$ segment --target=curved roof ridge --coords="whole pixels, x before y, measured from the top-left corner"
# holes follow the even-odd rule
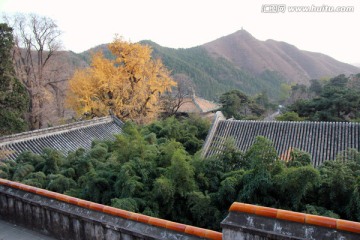
[[[303,123],[322,124],[330,124],[347,125],[360,125],[360,122],[345,122],[347,121],[340,122],[330,121],[332,122],[326,121],[278,121],[274,120],[266,121],[262,120],[244,119],[238,119],[230,118],[228,119],[222,119],[222,121],[226,121],[243,122],[247,122],[266,123],[275,123],[279,124],[284,123],[292,123],[290,124],[299,123]]]
[[[0,146],[3,145],[11,143],[27,141],[28,140],[40,138],[49,136],[50,135],[54,135],[59,134],[70,131],[96,125],[110,122],[115,121],[118,125],[120,120],[118,118],[116,122],[114,119],[114,117],[110,116],[105,116],[107,117],[102,117],[89,120],[81,121],[76,122],[57,126],[41,129],[30,131],[0,137]]]
[[[202,157],[206,157],[205,156],[208,151],[208,149],[213,140],[214,135],[218,126],[218,123],[222,121],[226,121],[226,119],[222,112],[221,111],[217,111],[215,114],[212,124],[209,130],[206,138],[203,145],[201,153]]]

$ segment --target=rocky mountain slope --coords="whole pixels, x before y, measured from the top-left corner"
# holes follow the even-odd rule
[[[202,45],[213,57],[223,57],[240,69],[244,69],[254,74],[260,74],[265,70],[275,71],[279,73],[290,83],[294,82],[307,84],[310,79],[335,76],[342,73],[347,75],[360,72],[359,68],[336,60],[324,54],[300,50],[296,47],[290,44],[273,40],[262,41],[258,40],[245,30],[241,30],[232,34]]]

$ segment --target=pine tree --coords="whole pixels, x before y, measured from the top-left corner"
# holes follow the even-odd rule
[[[12,29],[6,24],[1,23],[0,26],[0,136],[23,131],[27,129],[27,124],[24,119],[25,114],[29,103],[29,99],[25,88],[15,76],[14,66],[12,61],[11,52],[13,45],[13,40]]]

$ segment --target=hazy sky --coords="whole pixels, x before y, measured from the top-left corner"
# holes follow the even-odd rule
[[[116,33],[133,42],[146,39],[151,40],[163,46],[175,48],[186,48],[200,45],[237,31],[243,28],[260,40],[272,39],[287,42],[305,50],[324,53],[341,61],[349,63],[360,63],[360,35],[359,31],[360,15],[360,0],[354,0],[260,0],[246,1],[236,0],[105,0],[98,1],[92,0],[0,0],[0,13],[30,12],[47,16],[54,19],[63,33],[61,37],[65,50],[71,50],[75,52],[81,52],[100,44],[112,42]],[[323,6],[354,6],[354,12],[290,12],[288,6]],[[282,13],[264,13],[261,9],[268,11],[273,8],[263,4],[285,4],[287,9]]]

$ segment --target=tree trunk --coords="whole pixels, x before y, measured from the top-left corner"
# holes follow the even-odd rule
[[[41,111],[39,101],[39,97],[37,97],[31,96],[31,100],[29,110],[29,114],[30,130],[35,130],[40,128],[39,113]]]

